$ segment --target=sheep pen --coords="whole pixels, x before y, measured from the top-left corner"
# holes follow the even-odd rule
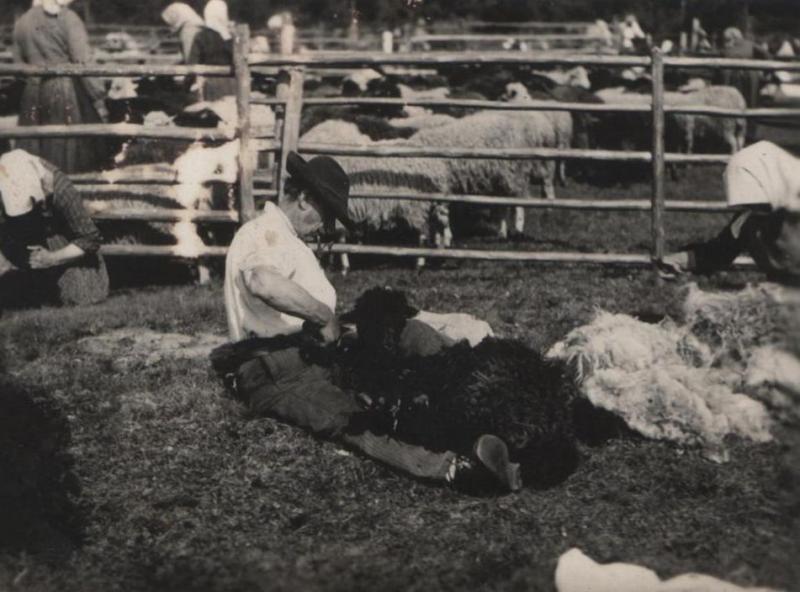
[[[351,192],[368,193],[387,196],[371,198],[354,197],[349,200],[349,211],[352,219],[360,227],[359,240],[371,234],[397,233],[401,235],[409,232],[416,235],[417,244],[424,245],[431,241],[438,247],[448,247],[451,239],[448,206],[430,201],[393,199],[391,195],[403,190],[414,193],[446,193],[449,189],[449,175],[447,167],[441,160],[416,158],[395,158],[345,157],[336,158],[349,177]],[[356,146],[401,145],[401,141],[374,142],[367,136],[359,132],[357,124],[336,120],[329,120],[314,127],[301,137],[301,143],[334,144]],[[350,269],[349,258],[344,253],[341,259],[343,274]],[[417,259],[417,267],[424,265],[424,259]]]

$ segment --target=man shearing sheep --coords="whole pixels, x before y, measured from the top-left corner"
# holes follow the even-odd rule
[[[330,368],[304,354],[303,340],[315,340],[320,344],[334,344],[340,339],[340,326],[335,314],[336,294],[311,249],[303,242],[324,230],[332,231],[337,220],[346,227],[353,226],[348,213],[349,179],[334,159],[322,155],[306,161],[295,153],[288,154],[286,198],[279,206],[268,202],[260,216],[242,226],[235,235],[227,255],[224,294],[231,343],[211,354],[217,372],[227,377],[235,396],[253,413],[275,417],[344,444],[390,466],[420,478],[448,483],[468,489],[476,482],[492,482],[498,490],[512,491],[520,488],[519,466],[509,461],[506,444],[491,434],[479,437],[469,458],[450,452],[436,453],[352,426],[350,419],[365,410],[358,397],[335,386]]]
[[[800,284],[800,159],[770,142],[762,141],[741,150],[731,158],[724,175],[727,201],[729,207],[738,212],[718,236],[708,241],[690,245],[683,251],[665,256],[663,262],[671,272],[693,271],[704,273],[728,267],[739,254],[746,253],[753,258],[759,269],[765,273],[770,281],[796,286]]]

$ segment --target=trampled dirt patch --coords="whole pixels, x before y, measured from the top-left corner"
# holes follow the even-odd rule
[[[205,359],[213,349],[226,341],[226,337],[210,333],[198,333],[193,335],[177,333],[165,333],[142,328],[124,328],[81,339],[78,344],[84,352],[92,355],[110,359],[114,368],[119,371],[125,371],[135,368],[154,366],[165,360],[178,360]]]

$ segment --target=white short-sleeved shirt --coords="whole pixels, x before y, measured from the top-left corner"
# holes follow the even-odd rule
[[[300,318],[277,311],[262,300],[251,294],[245,284],[245,276],[257,267],[265,266],[275,273],[293,281],[322,303],[335,311],[336,293],[319,264],[314,254],[298,236],[285,214],[275,204],[267,203],[261,215],[242,226],[237,232],[229,249],[226,260],[224,295],[230,338],[235,341],[251,337],[269,337],[292,334],[300,330],[304,321]]]

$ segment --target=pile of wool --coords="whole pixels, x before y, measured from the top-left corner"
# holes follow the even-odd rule
[[[741,393],[739,387],[741,379],[739,372],[710,367],[713,357],[712,350],[685,327],[679,327],[669,320],[657,325],[647,324],[628,316],[598,311],[592,323],[574,330],[550,350],[548,357],[565,361],[575,368],[583,395],[596,407],[609,411],[622,418],[630,428],[649,438],[669,440],[684,445],[701,447],[709,458],[719,461],[728,459],[722,440],[730,433],[759,443],[771,440],[771,419],[763,404]]]
[[[404,294],[389,289],[375,288],[364,293],[349,316],[356,321],[358,341],[340,355],[338,376],[342,386],[369,395],[374,405],[355,419],[352,430],[365,429],[392,434],[405,441],[436,450],[450,450],[468,454],[479,435],[495,434],[507,443],[513,461],[521,464],[523,481],[537,487],[551,486],[565,479],[577,466],[578,456],[572,423],[571,406],[575,393],[574,381],[565,363],[545,358],[538,352],[517,341],[487,338],[474,347],[463,341],[429,356],[403,355],[401,339],[405,328],[416,312],[408,303]]]
[[[82,519],[76,501],[80,491],[79,482],[72,469],[73,460],[68,451],[70,444],[70,430],[66,416],[50,396],[24,387],[3,373],[0,377],[0,488],[0,551],[15,553],[23,552],[36,553],[44,552],[65,557],[80,541],[82,530]]]
[[[800,311],[800,290],[767,283],[747,287],[739,292],[729,293],[705,292],[691,284],[683,307],[687,324],[693,333],[708,344],[713,352],[713,364],[741,374],[743,391],[763,402],[778,420],[796,425],[800,422]]]

